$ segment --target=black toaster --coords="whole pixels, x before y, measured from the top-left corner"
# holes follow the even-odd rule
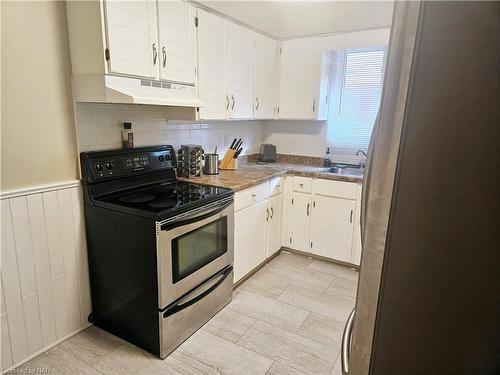
[[[276,162],[276,146],[271,144],[261,144],[260,148],[259,157],[259,161],[264,162]]]

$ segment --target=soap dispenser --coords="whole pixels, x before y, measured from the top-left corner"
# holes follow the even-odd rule
[[[332,165],[332,157],[330,153],[330,149],[328,146],[326,153],[324,157],[323,166],[326,167],[331,167]]]

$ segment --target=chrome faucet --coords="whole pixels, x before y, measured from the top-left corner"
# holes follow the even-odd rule
[[[361,169],[365,168],[366,164],[366,158],[368,157],[366,153],[362,150],[358,150],[355,155],[358,156],[361,154],[365,156],[365,160],[360,160],[358,165],[359,165],[360,170]]]

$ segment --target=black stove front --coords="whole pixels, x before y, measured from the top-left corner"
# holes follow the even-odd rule
[[[229,189],[176,180],[175,170],[176,164],[175,152],[171,146],[159,146],[129,150],[116,150],[100,152],[81,153],[82,172],[86,203],[119,211],[126,212],[158,220],[163,220],[169,217],[232,195],[234,193]]]

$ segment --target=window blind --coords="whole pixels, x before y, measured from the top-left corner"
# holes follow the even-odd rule
[[[382,90],[384,69],[385,47],[365,49],[347,49],[334,52],[334,76],[332,82],[328,121],[327,140],[335,162],[355,164],[364,156],[354,156],[359,149],[367,152],[373,126],[379,108]]]

